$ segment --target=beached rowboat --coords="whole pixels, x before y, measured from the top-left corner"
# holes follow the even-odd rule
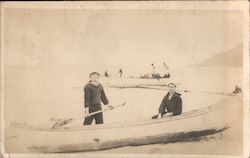
[[[126,146],[133,146],[160,143],[164,143],[182,141],[198,138],[202,136],[218,133],[230,128],[230,122],[225,114],[229,111],[234,111],[236,110],[231,108],[240,108],[231,103],[239,102],[239,95],[228,97],[216,104],[192,111],[184,113],[181,115],[155,119],[157,120],[148,119],[130,122],[119,122],[111,124],[84,126],[76,122],[57,129],[51,129],[51,125],[45,126],[39,126],[23,124],[14,124],[12,125],[20,131],[21,135],[17,138],[20,146],[19,149],[23,151],[48,153],[69,152],[75,152],[94,151],[115,148]]]

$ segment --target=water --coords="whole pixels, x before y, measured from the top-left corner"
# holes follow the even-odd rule
[[[84,110],[83,101],[83,91],[82,87],[88,82],[88,74],[86,69],[73,67],[61,68],[40,68],[28,67],[24,68],[18,67],[7,67],[5,79],[6,83],[5,96],[5,116],[6,122],[17,121],[29,121],[34,122],[47,120],[52,117],[59,118],[65,118],[75,116],[82,116]],[[155,84],[173,82],[178,83],[178,89],[187,90],[191,93],[182,93],[182,95],[184,106],[184,111],[189,111],[199,107],[208,105],[216,102],[224,97],[223,95],[209,94],[202,92],[232,92],[236,84],[242,86],[242,68],[183,68],[173,70],[171,74],[173,76],[168,80],[148,80],[109,78],[102,78],[101,81],[103,84],[107,95],[110,101],[110,105],[116,105],[126,101],[126,106],[105,114],[105,122],[109,122],[123,120],[132,119],[130,120],[147,118],[156,113],[163,97],[168,92],[164,90],[134,89],[120,89],[110,88],[106,85],[114,83],[118,85],[118,84],[147,83],[151,83]]]
[[[83,94],[83,87],[88,81],[88,69],[72,67],[62,68],[50,68],[42,67],[38,68],[30,67],[23,68],[19,67],[7,67],[5,78],[5,119],[6,129],[5,127],[7,149],[15,151],[18,151],[16,144],[18,140],[19,133],[9,126],[10,123],[15,121],[33,123],[39,123],[48,122],[51,117],[58,118],[80,117],[84,115]],[[106,94],[110,101],[110,105],[115,105],[120,104],[125,101],[126,105],[111,111],[104,113],[104,124],[115,122],[139,120],[147,119],[158,113],[158,109],[163,97],[167,94],[167,90],[142,89],[121,89],[111,88],[107,85],[114,84],[118,85],[140,83],[155,84],[166,84],[170,82],[178,83],[177,90],[181,90],[183,103],[183,112],[189,111],[216,103],[227,96],[208,92],[225,92],[229,93],[233,91],[236,84],[242,86],[242,68],[177,68],[171,72],[172,78],[164,80],[143,80],[123,78],[101,78]],[[190,145],[177,143],[177,145],[156,145],[133,148],[122,148],[114,151],[121,153],[127,152],[148,153],[145,151],[150,151],[158,153],[171,152],[176,150],[166,150],[168,148],[175,148],[179,150]],[[211,143],[201,143],[207,147],[211,146]],[[197,143],[196,148],[198,150],[201,144]],[[231,144],[224,140],[222,144]],[[218,153],[223,153],[223,151],[218,151]],[[189,92],[182,91],[187,89]],[[218,141],[212,141],[212,144],[216,142]]]

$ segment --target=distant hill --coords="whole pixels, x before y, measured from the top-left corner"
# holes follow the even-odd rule
[[[242,67],[243,65],[243,45],[241,44],[228,51],[221,53],[217,54],[214,56],[194,66],[203,66],[210,67],[208,66],[217,67]]]

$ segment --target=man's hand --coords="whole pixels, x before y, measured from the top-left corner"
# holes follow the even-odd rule
[[[167,112],[161,113],[161,117],[164,118],[162,117],[167,117],[173,115],[171,113],[166,111]]]
[[[165,113],[161,113],[161,117],[164,118],[162,117],[166,114]]]
[[[85,109],[85,113],[86,115],[89,114],[89,108],[87,106]]]
[[[169,112],[165,111],[161,113],[161,117],[167,116],[165,115]]]
[[[113,108],[113,106],[108,105],[108,107],[111,111]]]

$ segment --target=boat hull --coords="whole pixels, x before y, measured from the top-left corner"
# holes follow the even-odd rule
[[[52,130],[48,128],[24,128],[20,128],[12,127],[17,129],[19,134],[15,141],[15,146],[19,147],[17,152],[46,153],[79,152],[103,150],[127,146],[133,146],[151,144],[184,141],[191,139],[195,139],[207,135],[215,134],[219,132],[222,132],[230,127],[230,122],[228,118],[228,111],[238,111],[231,108],[240,108],[232,104],[228,104],[237,101],[234,96],[228,99],[219,104],[193,111],[185,113],[181,115],[155,119],[157,120],[148,119],[141,121],[116,123],[108,125],[102,125],[84,126],[80,125],[76,126],[72,125],[65,126],[64,128]]]

